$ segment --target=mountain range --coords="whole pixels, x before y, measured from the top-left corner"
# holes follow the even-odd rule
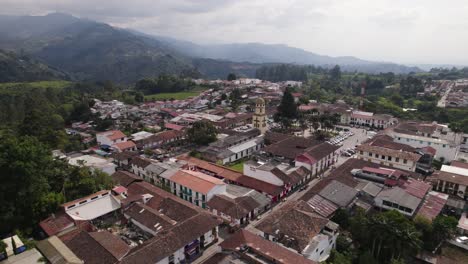
[[[48,68],[53,76],[58,73],[59,78],[65,71],[70,78],[80,80],[110,80],[121,83],[131,83],[143,78],[154,77],[160,74],[179,74],[192,77],[223,78],[231,72],[250,77],[255,76],[256,69],[266,63],[277,63],[310,64],[331,67],[337,64],[341,66],[343,70],[373,73],[392,71],[396,73],[405,73],[422,71],[418,68],[391,63],[373,62],[351,57],[333,57],[320,55],[284,45],[271,45],[256,43],[213,45],[203,45],[167,37],[149,35],[131,30],[116,28],[104,23],[79,18],[66,14],[54,13],[43,16],[0,16],[0,48],[27,56]]]

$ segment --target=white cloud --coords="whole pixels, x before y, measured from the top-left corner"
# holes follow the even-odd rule
[[[468,64],[468,1],[464,0],[441,1],[437,0],[254,0],[137,0],[130,1],[112,0],[99,1],[91,0],[0,0],[1,12],[5,14],[43,14],[56,11],[64,12],[105,22],[121,27],[132,28],[147,33],[164,35],[204,43],[256,42],[273,43],[282,43],[327,55],[352,55],[366,59],[412,63],[443,63]]]

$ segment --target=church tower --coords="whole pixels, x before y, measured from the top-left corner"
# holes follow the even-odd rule
[[[256,99],[255,113],[253,116],[253,127],[259,129],[262,135],[267,131],[267,127],[265,107],[265,103],[264,99],[260,98]]]

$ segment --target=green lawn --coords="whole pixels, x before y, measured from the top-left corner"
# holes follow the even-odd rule
[[[187,91],[187,92],[167,93],[162,93],[149,95],[145,95],[145,100],[151,101],[152,100],[163,100],[165,99],[170,100],[168,99],[182,100],[186,99],[190,97],[199,95],[202,91]]]
[[[244,161],[236,163],[235,163],[229,166],[230,169],[240,172],[243,172],[243,167]]]
[[[18,82],[0,83],[0,88],[13,88],[18,87],[37,88],[51,88],[60,89],[68,86],[72,83],[68,81],[59,80],[55,80],[57,81],[46,81],[26,82]]]

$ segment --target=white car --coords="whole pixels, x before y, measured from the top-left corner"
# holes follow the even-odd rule
[[[462,237],[457,237],[456,240],[459,244],[460,243],[464,244],[468,242],[468,237],[466,236],[460,236]]]

